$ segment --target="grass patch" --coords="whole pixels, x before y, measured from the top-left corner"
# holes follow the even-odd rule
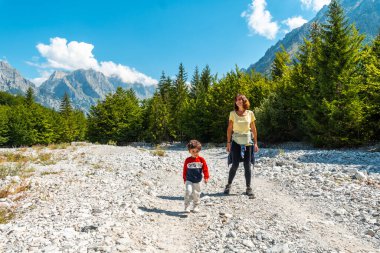
[[[156,156],[162,156],[160,157],[166,156],[165,150],[163,149],[158,145],[157,145],[155,149],[156,150],[151,151],[151,155],[152,154]]]
[[[0,209],[0,224],[5,224],[9,222],[10,220],[14,218],[15,214],[11,211],[7,209]]]
[[[110,140],[107,142],[107,146],[108,145],[116,146],[117,144],[117,142],[112,140]]]
[[[0,162],[26,162],[30,159],[26,156],[18,153],[12,152],[6,152],[4,153],[0,153]]]
[[[0,198],[5,198],[9,196],[9,195],[13,195],[27,190],[30,188],[30,184],[21,184],[19,185],[11,184],[7,186],[4,189],[0,190]]]
[[[24,168],[24,163],[19,163],[15,165],[0,165],[0,179],[3,179],[8,176],[19,176],[23,178],[30,177],[35,171],[35,169],[33,168]]]
[[[37,144],[39,145],[33,145],[32,148],[34,150],[39,151],[45,148],[45,146],[43,145]]]
[[[57,149],[65,149],[71,146],[71,144],[69,143],[61,143],[57,144],[49,144],[47,147],[47,148],[52,150]]]
[[[40,173],[42,174],[40,175],[50,175],[59,174],[63,172],[61,171],[44,171]]]
[[[71,145],[74,146],[87,146],[91,143],[85,142],[72,142]]]
[[[96,169],[101,169],[103,166],[99,164],[93,164],[93,168]]]
[[[9,166],[0,165],[0,179],[3,179],[8,176],[15,176],[19,174],[19,170],[21,169],[16,166],[12,166],[8,165]]]
[[[87,177],[93,176],[97,174],[94,172],[88,172],[84,175]]]
[[[26,152],[28,149],[28,147],[21,147],[17,149],[17,151],[22,152]]]
[[[25,178],[32,176],[32,175],[35,171],[35,168],[29,167],[31,168],[21,168],[18,174],[19,174],[20,177]]]
[[[53,155],[50,153],[40,153],[37,158],[38,162],[43,165],[49,165],[56,164],[56,161],[53,160]]]

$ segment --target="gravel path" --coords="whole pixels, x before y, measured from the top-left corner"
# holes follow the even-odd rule
[[[26,178],[15,176],[0,180],[0,189],[28,185],[28,190],[12,194],[0,200],[0,210],[6,208],[15,212],[15,216],[8,224],[0,224],[0,252],[380,252],[380,153],[350,150],[345,151],[292,149],[261,149],[257,156],[253,183],[256,199],[249,199],[245,194],[243,169],[239,168],[230,196],[221,195],[227,178],[226,153],[223,148],[205,148],[201,154],[208,162],[211,178],[208,185],[202,185],[202,195],[201,212],[187,215],[183,212],[183,201],[184,185],[181,177],[183,161],[189,155],[184,147],[170,148],[165,151],[165,156],[154,155],[154,150],[146,147],[122,147],[95,145],[72,145],[65,149],[0,149],[0,153],[12,151],[30,157],[35,157],[42,154],[49,154],[52,162],[43,164],[32,160],[23,165],[34,170],[34,174]]]

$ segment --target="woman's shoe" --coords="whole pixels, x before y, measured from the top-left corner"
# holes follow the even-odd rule
[[[224,191],[224,194],[228,195],[229,193],[230,195],[231,184],[227,184]]]
[[[247,195],[250,196],[254,196],[254,195],[253,191],[251,187],[247,187],[246,192]]]

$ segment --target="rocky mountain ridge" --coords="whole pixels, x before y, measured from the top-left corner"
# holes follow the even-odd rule
[[[4,91],[13,94],[19,94],[24,95],[29,87],[32,87],[35,93],[36,101],[48,107],[59,109],[60,101],[66,92],[70,97],[73,107],[83,110],[85,112],[89,112],[90,107],[97,104],[100,100],[105,99],[106,95],[110,93],[114,93],[118,87],[134,90],[137,97],[141,99],[151,97],[155,91],[156,86],[152,85],[148,86],[138,83],[126,83],[117,77],[106,77],[103,73],[90,69],[86,70],[80,69],[70,72],[57,71],[53,72],[49,78],[38,87],[30,81],[22,77],[21,74],[8,63],[4,61],[0,61],[0,91]]]
[[[380,1],[374,0],[342,0],[341,4],[346,14],[349,23],[354,23],[359,32],[366,35],[365,43],[368,43],[373,40],[380,31]],[[281,45],[283,45],[286,51],[293,57],[297,51],[299,46],[303,43],[303,39],[308,36],[312,22],[323,23],[326,21],[326,14],[328,10],[328,6],[324,6],[316,15],[313,19],[306,23],[302,26],[291,31],[285,35],[283,39],[279,40],[276,44],[272,46],[265,52],[264,56],[255,63],[249,66],[247,69],[248,73],[253,69],[258,72],[269,75],[271,65],[275,57],[275,53],[281,50]]]

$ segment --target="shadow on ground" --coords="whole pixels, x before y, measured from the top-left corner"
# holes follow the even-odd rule
[[[151,213],[164,214],[168,216],[183,218],[187,217],[186,213],[183,211],[180,212],[178,211],[162,210],[164,209],[153,208],[139,207],[139,209],[145,212]]]
[[[236,196],[241,194],[232,194],[226,195],[222,192],[217,192],[215,193],[206,193],[208,194],[201,193],[201,198],[206,197],[204,196],[215,197],[221,197]],[[158,198],[166,200],[177,201],[184,201],[184,197],[182,196],[157,196]]]

